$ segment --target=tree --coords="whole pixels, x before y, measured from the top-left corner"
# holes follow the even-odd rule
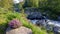
[[[60,0],[39,0],[39,8],[45,10],[42,12],[49,11],[46,13],[50,15],[49,16],[53,18],[57,18],[60,14]]]
[[[32,0],[32,7],[38,7],[39,2],[37,1],[39,0]]]
[[[27,7],[38,7],[38,2],[39,4],[38,0],[25,0],[25,4],[23,4]]]

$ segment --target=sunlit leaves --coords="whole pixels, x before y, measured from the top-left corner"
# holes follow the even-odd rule
[[[12,0],[2,0],[0,1],[1,3],[0,2],[1,7],[8,8],[10,8],[13,3],[12,4]]]

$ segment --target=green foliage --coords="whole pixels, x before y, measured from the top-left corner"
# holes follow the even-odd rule
[[[5,31],[8,26],[8,24],[11,20],[16,18],[20,20],[24,26],[29,28],[32,29],[33,33],[34,34],[46,34],[46,31],[41,30],[40,28],[28,22],[28,21],[25,17],[25,15],[20,13],[8,11],[8,12],[3,13],[1,9],[0,13],[1,11],[0,16],[0,34],[5,34]]]
[[[48,13],[50,17],[54,19],[57,19],[57,15],[58,17],[60,14],[60,0],[25,0],[25,5],[24,3],[25,7],[36,7],[41,9],[39,10],[44,10],[42,12],[48,11],[47,15]],[[55,16],[50,16],[53,15]]]
[[[21,9],[22,9],[25,2],[25,0],[22,2],[20,2],[19,7]]]
[[[57,19],[57,18],[60,14],[60,0],[39,0],[39,8],[40,8],[45,11],[43,11],[43,12],[47,11],[47,15],[48,14],[50,18]]]
[[[60,11],[60,0],[51,0],[47,2],[52,2],[47,4],[49,4],[48,8],[49,7],[52,11],[53,13],[59,15]]]
[[[13,4],[14,6],[13,0],[1,0],[0,3],[0,7],[2,7],[8,10],[12,10],[12,12],[14,8]],[[20,9],[24,8],[21,6],[23,6],[25,1],[21,2],[20,1],[19,7]]]
[[[39,4],[38,0],[31,0],[32,2],[32,7],[38,7],[38,2]]]
[[[19,16],[17,15],[18,13],[13,13],[13,12],[7,10],[4,10],[4,9],[0,8],[0,34],[4,34],[5,31],[7,27],[9,21],[15,17],[15,16]],[[14,14],[13,16],[12,14]],[[13,18],[10,17],[13,17]],[[9,15],[10,15],[10,16]],[[11,15],[12,15],[12,16]],[[10,19],[9,18],[10,18]]]
[[[24,3],[25,7],[38,7],[38,2],[39,4],[38,0],[25,0],[25,5]]]
[[[47,0],[39,0],[39,8],[43,8],[44,9],[47,5],[48,4]]]
[[[0,2],[2,3],[0,4],[2,8],[3,7],[7,9],[11,7],[12,7],[12,3],[13,5],[12,0],[1,0]]]
[[[24,26],[29,28],[32,29],[33,34],[47,34],[46,31],[42,30],[38,27],[35,25],[31,24],[31,22],[27,21],[27,19],[23,17],[20,18],[22,19],[20,19]]]

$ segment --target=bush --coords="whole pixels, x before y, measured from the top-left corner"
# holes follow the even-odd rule
[[[5,18],[0,18],[0,34],[4,34],[5,30],[7,26],[7,19]]]
[[[14,28],[14,29],[19,27],[23,25],[22,24],[19,20],[15,19],[14,19],[8,23],[9,27]]]

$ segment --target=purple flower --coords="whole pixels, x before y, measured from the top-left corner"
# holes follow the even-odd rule
[[[14,19],[8,23],[9,27],[14,28],[14,29],[19,27],[23,25],[22,24],[19,20],[15,19]]]

